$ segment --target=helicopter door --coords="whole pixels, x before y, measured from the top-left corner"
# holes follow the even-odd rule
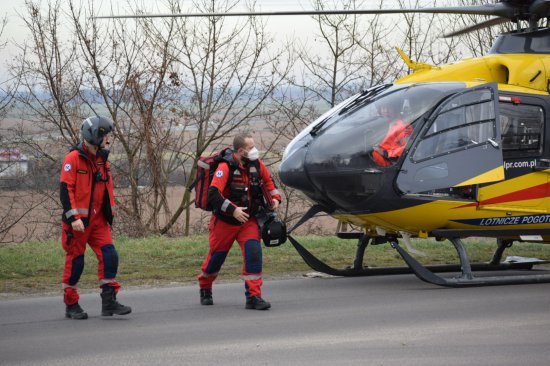
[[[500,94],[499,110],[505,173],[505,181],[480,185],[478,192],[479,209],[493,210],[511,212],[522,212],[545,213],[549,211],[550,195],[550,170],[548,149],[544,146],[545,126],[545,110],[549,110],[547,101],[543,98],[525,95],[517,96],[504,96]]]
[[[397,187],[406,194],[429,192],[434,190],[504,180],[503,160],[501,142],[501,129],[499,121],[498,89],[496,83],[490,83],[462,91],[448,98],[436,109],[420,132],[403,164],[397,179]]]

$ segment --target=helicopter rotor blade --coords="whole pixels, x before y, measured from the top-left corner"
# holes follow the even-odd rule
[[[493,26],[502,24],[508,22],[509,20],[505,18],[493,18],[486,21],[479,23],[473,25],[459,30],[451,33],[447,33],[443,35],[443,38],[448,38],[457,36],[469,33],[478,30]]]
[[[96,16],[95,19],[122,18],[138,18],[189,17],[230,17],[253,16],[281,16],[304,15],[350,15],[373,14],[398,14],[407,13],[458,14],[481,15],[503,17],[509,19],[515,16],[515,8],[504,3],[496,3],[477,6],[451,7],[429,8],[407,9],[382,9],[362,10],[358,9],[352,10],[314,10],[298,11],[246,12],[235,12],[225,13],[221,12],[207,13],[183,13],[149,14],[119,15],[101,16]]]

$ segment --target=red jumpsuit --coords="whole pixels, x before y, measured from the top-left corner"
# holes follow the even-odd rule
[[[243,224],[237,222],[232,216],[236,207],[248,207],[247,213],[250,213],[252,199],[251,194],[249,173],[247,168],[240,165],[230,175],[230,166],[222,161],[215,172],[210,187],[211,191],[213,186],[221,195],[222,203],[217,207],[213,204],[214,209],[209,228],[209,251],[206,258],[201,267],[202,272],[198,277],[200,289],[211,289],[214,281],[225,260],[227,255],[235,240],[239,243],[243,257],[243,264],[242,273],[245,284],[245,293],[247,297],[253,296],[260,297],[262,281],[262,248],[260,242],[260,233],[256,217],[251,215],[247,222]],[[272,199],[282,200],[278,192],[269,171],[263,162],[259,161],[259,177],[269,192]],[[240,191],[243,196],[238,196]],[[228,180],[232,175],[232,181]],[[209,191],[209,202],[211,196]]]
[[[61,173],[61,201],[63,206],[62,245],[66,253],[62,283],[64,290],[64,301],[68,306],[77,303],[79,299],[77,285],[84,267],[84,255],[87,242],[98,258],[98,277],[101,286],[106,285],[114,287],[117,292],[120,286],[115,279],[118,267],[118,255],[113,244],[110,224],[112,224],[114,200],[113,184],[107,154],[91,155],[84,144],[80,144],[65,157]],[[79,219],[83,220],[85,227],[85,232],[73,231],[71,223]]]
[[[377,165],[386,167],[391,165],[391,160],[400,157],[404,150],[408,140],[413,132],[413,127],[409,124],[405,124],[402,120],[397,120],[394,124],[389,127],[387,134],[372,154],[373,158]]]

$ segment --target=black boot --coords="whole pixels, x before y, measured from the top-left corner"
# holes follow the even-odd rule
[[[120,304],[116,299],[116,293],[114,288],[110,286],[104,285],[106,286],[102,286],[102,291],[101,295],[102,301],[102,311],[101,316],[111,316],[114,314],[121,315],[125,315],[131,313],[131,307]]]
[[[247,309],[266,310],[270,308],[271,304],[260,297],[258,296],[252,296],[248,298],[247,299],[245,308]]]
[[[213,305],[212,289],[200,289],[200,299],[201,305]]]
[[[77,302],[77,303],[70,305],[66,305],[66,315],[65,313],[66,318],[75,319],[87,319],[89,315],[85,312],[83,310]]]

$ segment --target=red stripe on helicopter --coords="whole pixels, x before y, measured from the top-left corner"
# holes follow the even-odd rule
[[[468,207],[472,207],[480,205],[484,205],[497,204],[508,202],[519,201],[543,198],[547,196],[550,189],[550,183],[546,183],[539,185],[535,186],[507,194],[478,202],[468,204],[455,207],[455,209]]]

